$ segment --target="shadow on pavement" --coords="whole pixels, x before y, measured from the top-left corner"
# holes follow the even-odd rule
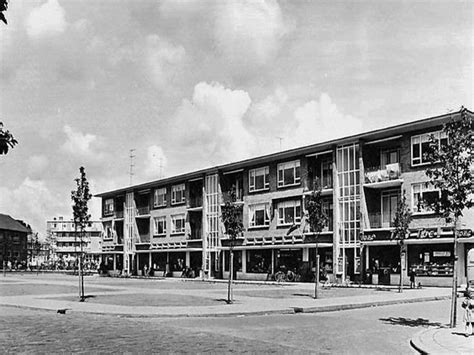
[[[380,318],[379,320],[387,324],[406,326],[413,327],[421,327],[419,326],[426,327],[430,326],[435,327],[443,327],[443,324],[442,324],[438,322],[431,322],[427,319],[420,318],[414,319],[407,318],[401,317],[390,317],[388,318]]]

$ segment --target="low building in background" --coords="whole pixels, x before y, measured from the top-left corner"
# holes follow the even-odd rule
[[[64,220],[63,217],[59,217],[47,222],[47,231],[48,239],[51,244],[51,257],[56,268],[61,269],[74,269],[77,264],[77,261],[81,252],[84,252],[84,261],[85,269],[97,269],[100,261],[101,246],[102,240],[102,226],[101,222],[95,221],[91,221],[89,226],[86,229],[82,237],[80,231],[76,229],[74,221],[70,220]]]
[[[24,223],[17,220],[6,214],[0,214],[0,265],[9,269],[22,269],[27,267],[27,236],[31,230]]]

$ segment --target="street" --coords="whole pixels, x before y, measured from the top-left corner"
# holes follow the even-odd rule
[[[345,311],[310,314],[200,318],[130,318],[107,315],[68,313],[64,315],[48,311],[1,307],[2,321],[0,325],[0,353],[13,353],[104,352],[108,353],[125,352],[141,353],[160,352],[197,353],[209,352],[270,353],[369,353],[400,354],[413,353],[409,341],[412,335],[425,327],[436,326],[448,323],[449,301],[434,301],[432,302],[407,304],[369,308]]]

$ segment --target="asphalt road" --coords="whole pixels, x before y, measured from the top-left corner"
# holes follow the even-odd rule
[[[427,327],[447,324],[449,317],[449,301],[435,301],[431,302],[369,308],[346,311],[311,314],[205,318],[125,318],[114,316],[71,313],[63,315],[47,311],[0,307],[0,353],[89,353],[93,352],[110,353],[124,352],[141,353],[202,353],[206,352],[219,353],[226,352],[249,353],[384,354],[413,354],[409,341],[413,334]]]

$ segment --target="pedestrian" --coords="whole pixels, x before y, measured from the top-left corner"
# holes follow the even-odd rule
[[[416,274],[414,269],[412,268],[410,271],[409,278],[410,276],[410,288],[412,289],[416,287],[415,278]]]
[[[148,267],[146,263],[143,268],[143,276],[145,277],[149,275],[147,275],[148,269]]]
[[[464,300],[462,304],[462,308],[464,308],[464,312],[463,321],[465,324],[465,337],[468,337],[473,334],[472,331],[472,323],[474,320],[473,318],[474,300],[473,298],[474,292],[472,289],[468,288],[465,293],[466,298]]]

